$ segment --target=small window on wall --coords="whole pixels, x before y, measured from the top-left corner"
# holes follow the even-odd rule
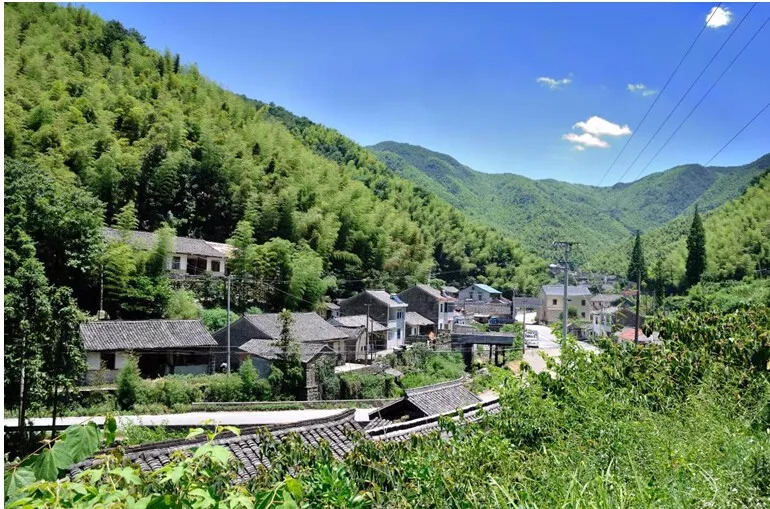
[[[171,266],[172,270],[179,270],[181,267],[181,257],[179,256],[173,256]]]
[[[581,312],[581,317],[584,318],[585,318],[586,315],[585,312]]]
[[[557,300],[556,299],[552,299],[552,305],[556,305],[557,304]]]
[[[220,261],[216,260],[212,260],[211,263],[211,271],[214,272],[220,272]]]
[[[581,303],[582,306],[585,306],[586,304],[586,300],[582,300]]]
[[[115,352],[102,352],[100,355],[100,363],[105,369],[110,370],[114,370],[116,361],[115,362],[116,356]]]
[[[396,338],[399,339],[401,339],[401,329],[398,329],[396,334]]]

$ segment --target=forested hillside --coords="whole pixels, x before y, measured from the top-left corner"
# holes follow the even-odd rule
[[[702,211],[708,211],[741,194],[755,176],[770,167],[770,154],[744,166],[734,167],[703,167],[699,165],[685,165],[647,176],[633,183],[601,188],[552,180],[534,180],[514,174],[487,174],[473,170],[449,156],[417,146],[393,142],[383,142],[369,148],[389,167],[415,184],[440,196],[476,219],[499,228],[528,243],[539,254],[548,258],[552,241],[561,237],[579,241],[589,261],[596,261],[594,256],[609,246],[615,246],[631,236],[636,229],[647,231],[659,227],[691,210],[696,201]]]
[[[5,9],[5,159],[21,165],[14,174],[33,180],[39,172],[54,179],[46,184],[57,199],[75,190],[83,193],[84,212],[110,225],[127,205],[135,204],[139,229],[154,230],[167,223],[179,234],[222,242],[232,238],[240,221],[240,233],[253,232],[245,241],[259,247],[260,279],[292,282],[284,288],[295,293],[294,303],[306,308],[325,291],[344,296],[366,285],[396,289],[426,278],[431,270],[444,280],[460,284],[476,279],[506,288],[533,291],[542,278],[543,263],[505,235],[465,217],[442,200],[395,175],[366,150],[332,130],[278,108],[228,92],[202,76],[194,65],[181,65],[179,55],[158,53],[145,45],[142,35],[114,21],[106,22],[83,8],[45,4],[6,4]],[[93,258],[98,245],[90,231],[72,242],[57,258],[37,250],[49,279],[60,282],[59,267],[67,266],[67,281],[76,286],[95,280]],[[40,203],[30,193],[11,201],[19,205],[16,237],[30,236],[34,247],[55,245],[55,227],[32,229]],[[6,180],[7,192],[17,189]],[[23,259],[29,250],[13,255]]]
[[[747,276],[768,276],[770,272],[770,171],[756,178],[743,195],[706,214],[703,221],[706,237],[707,266],[704,276],[705,280],[718,281],[732,279],[741,279]],[[686,239],[692,219],[692,214],[686,214],[671,222],[642,236],[646,256],[655,278],[660,278],[670,287],[680,283],[685,271],[685,261],[687,256]],[[598,255],[594,268],[612,271],[624,271],[633,242],[627,241],[618,247],[606,249]]]

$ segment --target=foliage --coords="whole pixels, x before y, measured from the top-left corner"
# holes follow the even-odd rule
[[[285,309],[279,315],[279,320],[281,324],[281,330],[277,345],[279,349],[278,358],[273,363],[275,370],[269,374],[269,380],[273,393],[291,397],[295,399],[301,399],[305,386],[305,372],[301,362],[299,344],[292,334],[291,327],[293,320],[291,313]]]
[[[138,365],[138,360],[135,355],[130,355],[126,358],[124,366],[120,370],[116,379],[116,402],[119,409],[126,410],[132,409],[139,400],[141,396],[142,379],[141,378]]]
[[[241,401],[262,401],[269,400],[272,395],[270,384],[264,379],[260,378],[258,373],[250,359],[241,364],[239,371],[239,375],[241,379],[241,389],[243,396]]]
[[[400,381],[401,387],[407,389],[451,380],[455,380],[463,376],[465,367],[460,354],[444,353],[437,353],[433,352],[425,361],[422,365],[406,370]]]
[[[243,401],[243,382],[241,377],[235,372],[230,374],[224,374],[212,375],[206,386],[205,397],[205,401],[218,401],[222,402],[235,401]]]
[[[203,309],[200,318],[201,320],[208,330],[212,332],[217,331],[227,326],[227,310],[223,308],[215,308],[211,309]],[[236,321],[239,317],[237,314],[232,311],[230,313],[230,322],[231,324]]]
[[[334,372],[335,365],[333,361],[327,358],[323,358],[316,364],[315,371],[316,382],[319,388],[320,394],[320,399],[330,400],[339,399],[341,392],[341,384],[339,376]]]
[[[202,310],[193,293],[187,290],[173,290],[171,294],[166,310],[166,318],[173,319],[198,319],[202,314]]]
[[[689,288],[700,281],[702,275],[706,268],[706,244],[704,228],[696,206],[689,234],[687,238],[687,248],[688,252],[685,267],[684,285]]]
[[[130,446],[167,440],[180,438],[184,438],[188,433],[184,431],[174,430],[161,426],[153,427],[129,424],[122,430],[119,440],[122,446]]]
[[[708,283],[700,283],[690,288],[686,296],[670,297],[664,301],[664,308],[675,310],[690,310],[695,312],[712,311],[731,312],[737,310],[763,306],[770,307],[770,279],[757,279],[738,282]]]
[[[383,399],[397,397],[403,393],[396,384],[395,380],[392,376],[381,373],[373,373],[353,371],[340,374],[340,399]]]
[[[188,383],[182,378],[170,376],[171,377],[163,377],[156,380],[142,380],[139,398],[139,401],[144,404],[161,404],[170,409],[200,401],[203,399],[201,390],[198,386]]]
[[[647,271],[642,247],[641,232],[637,231],[636,237],[629,262],[627,273],[627,277],[629,281],[638,281],[636,280],[644,281],[647,277]]]

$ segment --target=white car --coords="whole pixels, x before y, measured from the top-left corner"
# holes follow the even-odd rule
[[[531,348],[539,348],[539,339],[537,331],[533,331],[527,330],[525,333],[525,343],[526,347]]]

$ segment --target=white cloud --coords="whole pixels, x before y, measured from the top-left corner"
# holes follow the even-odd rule
[[[627,84],[627,90],[633,93],[638,93],[645,97],[647,96],[654,95],[658,91],[647,88],[643,83],[639,83],[635,84]]]
[[[625,136],[631,134],[631,130],[628,125],[621,126],[597,116],[592,116],[586,121],[577,122],[573,127],[581,129],[586,133],[596,136]]]
[[[549,77],[540,77],[536,79],[536,82],[548,87],[553,90],[569,84],[572,82],[572,78],[567,78],[557,79]]]
[[[585,150],[586,147],[591,147],[606,148],[610,145],[605,141],[589,133],[578,134],[574,133],[567,133],[562,136],[562,138],[574,144],[576,149],[580,151]]]
[[[728,25],[731,21],[732,17],[732,12],[728,8],[724,7],[713,7],[709,12],[706,18],[707,22],[707,26],[711,28],[717,28]]]

